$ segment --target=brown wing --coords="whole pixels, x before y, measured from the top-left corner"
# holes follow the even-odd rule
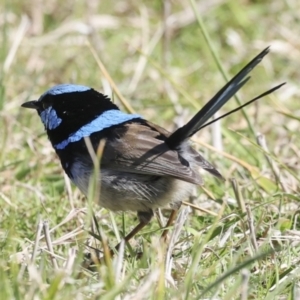
[[[131,172],[151,175],[156,176],[170,176],[195,184],[202,185],[202,180],[194,165],[201,165],[192,159],[190,162],[190,155],[194,156],[197,152],[187,145],[187,157],[182,157],[178,151],[172,150],[164,143],[164,140],[170,133],[158,126],[150,123],[144,124],[130,123],[120,128],[116,128],[114,136],[106,145],[101,161],[102,166],[106,168],[127,172]],[[192,169],[190,165],[194,166]]]
[[[216,168],[199,154],[199,152],[194,149],[188,142],[184,143],[181,148],[186,151],[186,152],[189,157],[189,161],[191,160],[198,165],[197,166],[205,170],[216,177],[220,179],[224,179],[223,177]],[[148,121],[147,122],[151,128],[152,127],[159,132],[161,132],[164,136],[168,137],[172,134],[163,128]]]
[[[201,156],[196,150],[191,147],[190,146],[191,150],[191,154],[193,154],[193,157],[197,165],[211,174],[216,177],[223,180],[225,179],[223,177],[216,168],[210,163]]]

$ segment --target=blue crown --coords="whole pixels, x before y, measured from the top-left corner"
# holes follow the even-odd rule
[[[41,100],[44,96],[49,95],[59,95],[69,93],[80,92],[84,92],[89,90],[92,88],[85,86],[81,85],[69,84],[61,84],[53,87],[48,90],[42,95],[41,96],[39,100]]]

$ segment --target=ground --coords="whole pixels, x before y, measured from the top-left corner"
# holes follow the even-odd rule
[[[299,21],[300,4],[296,0],[284,1],[178,1],[79,1],[36,0],[28,2],[16,0],[1,2],[0,99],[0,272],[1,299],[286,299],[299,299],[299,244],[300,236],[298,216],[299,191],[299,123],[300,117],[299,80],[300,76]],[[166,246],[159,241],[161,230],[156,218],[111,260],[107,257],[92,271],[82,269],[83,255],[93,247],[102,251],[118,243],[138,222],[134,213],[111,213],[96,205],[92,192],[88,200],[66,178],[36,113],[19,107],[24,101],[36,99],[46,90],[56,84],[69,82],[90,86],[111,96],[123,110],[135,112],[171,131],[187,121],[235,74],[249,61],[267,46],[271,46],[271,52],[253,72],[251,79],[239,94],[239,103],[244,103],[277,84],[287,82],[281,89],[223,120],[200,131],[193,139],[193,143],[206,159],[216,166],[226,181],[221,181],[203,172],[204,187],[195,189],[193,204],[210,212],[204,212],[184,205],[174,227],[170,231],[170,243]],[[231,99],[221,111],[222,114],[239,106],[237,99]],[[96,217],[96,233],[90,235],[92,212]],[[162,212],[162,219],[168,215],[168,210]],[[138,258],[135,254],[143,251],[142,257]]]

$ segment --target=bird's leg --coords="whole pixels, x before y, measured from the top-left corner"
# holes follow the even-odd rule
[[[127,234],[124,239],[126,243],[127,242],[132,238],[144,227],[149,223],[153,216],[154,215],[152,210],[145,212],[140,212],[140,210],[137,214],[140,222],[129,234]],[[115,248],[117,251],[120,246],[120,242]]]
[[[162,234],[161,237],[162,240],[166,240],[168,232],[169,232],[169,228],[167,228],[171,226],[173,222],[176,217],[178,210],[173,208],[171,212],[168,220],[166,226],[165,226]]]
[[[172,210],[170,214],[169,218],[161,236],[161,238],[164,242],[166,240],[168,231],[169,231],[168,227],[170,227],[173,223],[177,215],[177,213],[179,209],[180,208],[182,203],[180,202],[179,202],[172,205]]]

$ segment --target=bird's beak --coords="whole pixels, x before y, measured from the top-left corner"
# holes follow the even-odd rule
[[[21,107],[23,107],[33,109],[37,109],[39,108],[38,101],[34,100],[30,101],[29,101],[22,104]]]

